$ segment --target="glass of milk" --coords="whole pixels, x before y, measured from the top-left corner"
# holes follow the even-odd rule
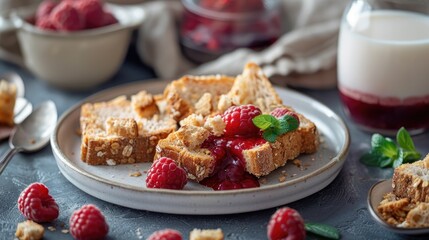
[[[365,130],[390,135],[394,135],[400,127],[404,127],[413,134],[420,133],[429,128],[429,1],[415,0],[353,0],[345,11],[340,28],[338,52],[338,85],[342,102],[348,116],[358,125]]]

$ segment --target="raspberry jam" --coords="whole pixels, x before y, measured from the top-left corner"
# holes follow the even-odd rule
[[[259,183],[256,177],[246,172],[246,163],[242,154],[243,150],[254,148],[256,146],[264,144],[266,141],[262,138],[259,137],[255,138],[220,138],[210,137],[204,142],[203,147],[210,149],[216,161],[216,166],[213,175],[200,182],[201,184],[214,189],[215,190],[225,190],[260,187]]]
[[[198,0],[182,0],[185,9],[180,30],[181,40],[184,53],[190,60],[200,63],[212,60],[223,54],[242,47],[257,49],[269,46],[277,40],[281,34],[281,24],[280,13],[276,1],[268,0]]]
[[[340,88],[340,96],[344,104],[347,114],[358,124],[370,130],[378,130],[385,133],[395,133],[399,128],[404,127],[411,132],[417,133],[423,129],[429,128],[429,96],[424,97],[401,100],[397,98],[381,98],[377,96],[361,93]]]

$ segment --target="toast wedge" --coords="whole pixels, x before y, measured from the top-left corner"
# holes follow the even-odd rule
[[[80,121],[82,134],[81,155],[81,160],[91,165],[112,165],[129,163],[148,162],[153,160],[155,146],[157,145],[158,140],[166,137],[177,128],[177,124],[175,120],[166,115],[159,112],[153,96],[145,92],[140,92],[132,97],[131,101],[124,96],[121,96],[107,102],[91,103],[84,104],[81,108],[81,114]]]
[[[396,168],[392,178],[393,192],[397,197],[404,198],[410,198],[411,202],[425,202],[429,203],[429,153],[423,160],[417,161],[413,163],[403,164]]]
[[[209,136],[219,132],[218,127],[213,127],[206,122],[213,123],[213,117],[206,117],[203,121],[195,120],[205,116],[191,115],[183,121],[188,124],[182,124],[181,128],[164,139],[159,141],[156,150],[155,159],[162,157],[169,157],[177,161],[187,172],[189,178],[198,182],[212,175],[216,168],[216,159],[209,149],[202,147],[202,143]],[[300,120],[300,127],[296,130],[282,135],[273,143],[266,142],[257,145],[250,149],[244,150],[242,154],[245,161],[245,170],[249,173],[258,177],[266,175],[281,166],[285,165],[288,160],[292,160],[302,153],[312,153],[316,151],[319,145],[317,129],[314,123],[302,115],[297,113]],[[261,109],[263,113],[268,113],[276,107],[283,106],[281,100],[269,81],[264,75],[259,67],[255,64],[247,64],[242,75],[238,76],[230,91],[220,97],[216,114],[221,113],[230,106],[237,105],[251,104],[255,105]],[[188,143],[192,139],[193,143]],[[291,107],[287,108],[293,111]]]

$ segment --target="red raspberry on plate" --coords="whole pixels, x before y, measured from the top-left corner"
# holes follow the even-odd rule
[[[75,31],[84,29],[85,25],[82,17],[79,13],[74,7],[72,1],[62,1],[61,3],[57,5],[50,15],[51,21],[58,30],[69,31]]]
[[[36,182],[31,184],[25,189],[21,193],[18,199],[18,207],[21,213],[27,218],[36,222],[49,222],[54,220],[58,217],[59,213],[59,208],[57,204],[50,194],[48,188],[44,184]]]
[[[187,178],[185,170],[178,166],[175,161],[166,157],[162,157],[155,161],[152,165],[147,174],[146,183],[147,187],[150,188],[176,189],[183,189],[187,182]]]
[[[275,117],[278,118],[280,118],[286,115],[289,115],[293,117],[298,120],[298,124],[299,122],[299,118],[297,114],[290,110],[286,108],[275,108],[270,114]]]
[[[303,219],[297,211],[288,207],[284,207],[279,209],[272,215],[267,228],[267,235],[269,240],[279,240],[283,239],[290,240],[302,240],[306,238],[306,233]]]
[[[98,239],[104,239],[108,232],[109,228],[101,211],[94,205],[89,204],[83,206],[79,209],[73,212],[69,222],[71,235],[76,239],[80,240],[87,239],[97,240]]]
[[[255,136],[259,133],[260,129],[253,124],[252,119],[262,113],[260,109],[253,105],[243,105],[239,106],[233,106],[227,109],[222,116],[222,118],[226,125],[225,130],[225,136],[229,137],[236,136],[241,136],[246,137]]]
[[[45,0],[38,6],[36,14],[36,22],[40,21],[38,20],[40,19],[49,16],[52,11],[57,5],[57,3],[51,0]]]
[[[179,231],[172,229],[163,229],[165,230],[160,230],[153,233],[146,239],[148,240],[181,240],[183,239],[181,234]]]
[[[77,0],[79,1],[75,1],[74,6],[79,13],[83,18],[85,23],[86,28],[95,28],[103,26],[104,20],[104,15],[102,3],[98,0]]]

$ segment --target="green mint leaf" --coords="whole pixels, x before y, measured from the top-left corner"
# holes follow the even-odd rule
[[[411,163],[413,162],[421,159],[421,155],[420,153],[415,151],[411,151],[403,150],[403,162],[406,163]]]
[[[312,223],[305,223],[305,230],[312,233],[326,238],[335,239],[340,239],[340,235],[339,231],[335,228],[331,226],[326,224]]]
[[[263,132],[263,138],[269,142],[274,143],[277,138],[278,135],[276,134],[275,129],[271,128],[268,129]]]
[[[377,152],[389,158],[393,158],[394,160],[397,156],[398,154],[398,148],[395,144],[390,138],[386,138],[379,134],[373,134],[371,141],[372,148],[372,152],[373,151]]]
[[[257,116],[252,119],[252,121],[256,127],[257,127],[264,131],[265,130],[271,127],[277,127],[279,124],[279,120],[273,116],[271,115],[266,114],[262,114],[258,116]]]
[[[407,130],[403,127],[401,127],[397,133],[396,138],[396,140],[400,147],[401,147],[406,150],[411,151],[416,151],[413,141],[411,138],[411,137]]]
[[[384,168],[388,167],[392,167],[393,163],[393,159],[391,158],[384,157],[383,160],[382,158],[379,164],[379,167]]]
[[[399,152],[398,158],[393,161],[393,168],[395,168],[399,166],[403,163],[404,159],[404,152],[402,148],[401,149],[400,147]]]
[[[297,129],[299,126],[299,120],[294,117],[290,115],[286,114],[279,120],[280,122],[280,127],[282,127],[282,125],[287,128],[286,132],[292,131]]]
[[[380,166],[380,162],[383,160],[383,156],[382,156],[379,154],[374,152],[370,152],[368,153],[367,153],[362,156],[361,155],[360,161],[366,165],[371,166],[378,167]]]

